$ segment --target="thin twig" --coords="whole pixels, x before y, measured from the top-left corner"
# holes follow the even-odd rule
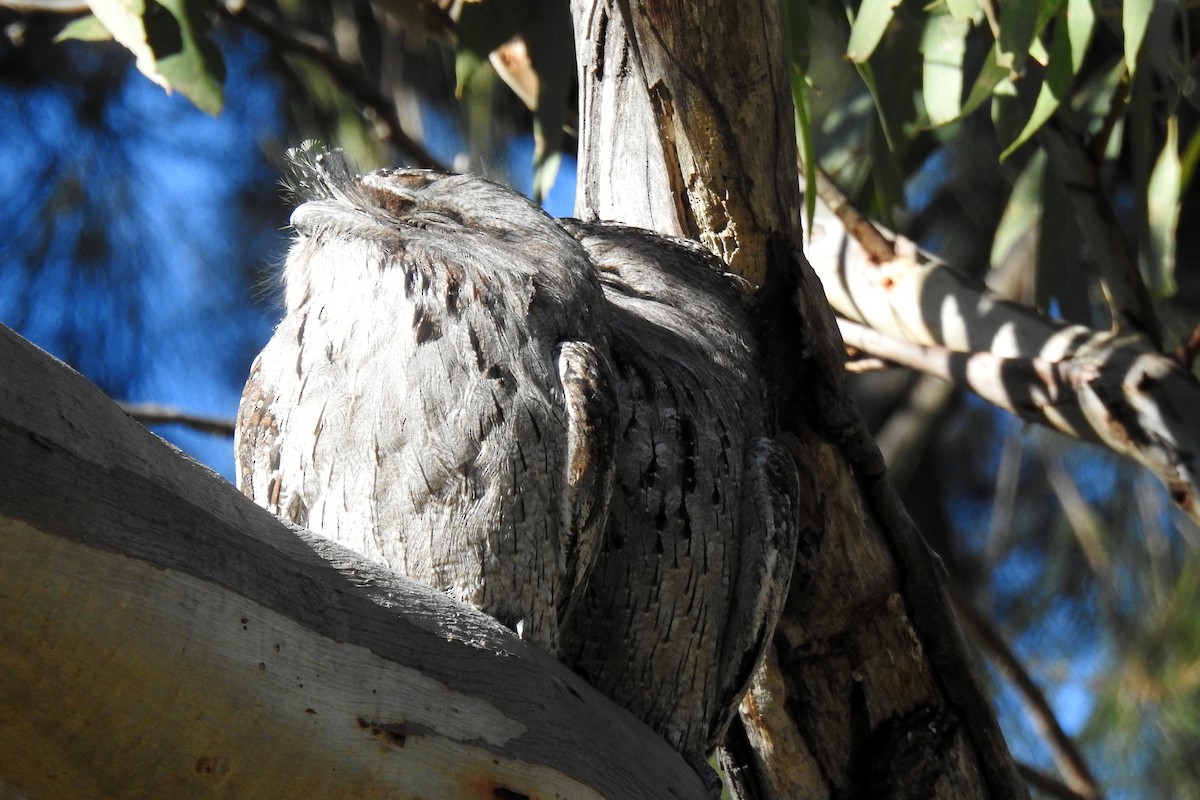
[[[895,244],[887,237],[863,214],[853,205],[828,174],[816,164],[816,169],[816,179],[817,193],[822,202],[838,217],[848,232],[864,249],[869,259],[876,264],[891,262],[896,256]]]
[[[1182,366],[1190,371],[1194,364],[1198,355],[1200,355],[1200,323],[1192,331],[1187,340],[1180,345],[1171,356]]]
[[[233,421],[223,418],[192,414],[177,408],[155,404],[135,404],[121,402],[117,404],[133,418],[145,425],[178,424],[206,433],[229,437],[234,435],[235,425]]]
[[[282,51],[305,58],[318,64],[345,90],[378,116],[383,125],[382,138],[406,156],[416,166],[429,169],[447,170],[422,144],[411,137],[404,131],[393,103],[353,65],[340,57],[323,38],[309,33],[290,29],[285,22],[247,3],[239,6],[228,5],[220,7],[231,20],[240,22],[259,33]]]
[[[898,365],[893,362],[884,359],[868,356],[859,356],[848,359],[844,364],[845,372],[858,374],[895,369]]]
[[[958,589],[952,588],[949,594],[955,609],[973,631],[995,667],[1017,691],[1023,699],[1032,723],[1049,748],[1050,753],[1072,794],[1067,796],[1084,800],[1098,800],[1103,796],[1082,755],[1071,738],[1063,730],[1044,694],[994,625]]]
[[[1034,767],[1020,762],[1016,762],[1016,768],[1021,777],[1031,786],[1046,794],[1061,800],[1089,800],[1088,796],[1079,794],[1052,776]]]

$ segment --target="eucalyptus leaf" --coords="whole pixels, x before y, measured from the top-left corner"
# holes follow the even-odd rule
[[[1055,111],[1067,96],[1074,78],[1082,64],[1095,25],[1095,14],[1089,0],[1068,0],[1066,11],[1059,16],[1054,29],[1049,62],[1033,111],[1023,129],[1001,154],[1001,160],[1005,159],[1037,132]]]
[[[1015,182],[993,237],[990,261],[993,268],[999,268],[1010,256],[1015,246],[1023,239],[1035,233],[1042,215],[1042,179],[1046,159],[1044,151],[1039,151],[1030,159]]]
[[[932,14],[927,16],[921,41],[922,63],[922,94],[930,125],[941,126],[958,118],[962,115],[963,60],[966,50],[966,38],[971,26],[970,20],[956,18],[950,14]]]
[[[997,46],[1001,55],[998,60],[1014,72],[1021,68],[1034,41],[1041,29],[1039,22],[1044,12],[1044,4],[1040,2],[1006,2],[999,5],[999,29],[997,37]]]
[[[808,0],[785,0],[782,5],[782,11],[784,22],[784,36],[790,65],[802,75],[807,73],[811,52],[809,38],[812,24],[810,16]],[[793,85],[793,91],[797,88]]]
[[[1192,132],[1181,159],[1181,193],[1190,186],[1198,160],[1200,160],[1200,128]]]
[[[57,38],[109,38],[100,34],[99,25],[134,55],[136,67],[148,78],[169,92],[177,90],[201,109],[212,115],[219,113],[223,103],[222,84],[224,77],[224,66],[219,51],[207,36],[208,24],[205,14],[207,6],[202,0],[152,0],[148,3],[138,0],[88,0],[94,17],[81,19],[66,28]]]
[[[1080,248],[1081,234],[1073,210],[1072,202],[1061,182],[1050,170],[1043,170],[1040,190],[1041,212],[1038,231],[1037,250],[1037,266],[1035,276],[1035,301],[1038,307],[1066,321],[1088,325],[1095,324],[1090,293],[1092,282],[1083,271]]]
[[[857,64],[864,64],[877,47],[894,15],[896,9],[900,4],[900,0],[863,0],[853,21],[847,49],[847,58]]]
[[[165,89],[170,90],[169,82],[159,71],[155,54],[148,41],[143,19],[146,9],[143,0],[89,0],[88,4],[93,14],[111,34],[113,38],[133,54],[136,68],[152,81]]]
[[[490,53],[522,31],[539,11],[540,0],[480,0],[463,3],[457,27],[458,50],[472,52],[481,60],[486,60]]]
[[[982,4],[981,0],[946,0],[946,5],[949,12],[955,20],[962,21],[977,21],[982,13]]]
[[[56,43],[71,39],[83,41],[105,41],[113,39],[113,35],[93,13],[70,21],[54,39]]]
[[[998,45],[994,45],[989,52],[965,102],[961,106],[960,115],[965,116],[970,114],[984,102],[990,98],[1002,82],[1009,82],[1010,87],[1012,74],[1011,61],[1005,54],[1001,52]]]
[[[902,141],[902,137],[897,120],[898,116],[894,104],[898,99],[880,91],[870,64],[864,63],[856,65],[863,81],[867,87],[875,107],[882,134],[888,148],[892,152],[897,152]]]
[[[804,212],[803,229],[811,235],[814,221],[817,198],[816,178],[818,165],[813,135],[812,112],[807,81],[799,72],[795,70],[792,81],[792,91],[799,149],[802,161],[804,188]]]
[[[1169,297],[1176,293],[1175,269],[1176,237],[1181,201],[1181,163],[1179,153],[1179,126],[1177,116],[1173,115],[1167,119],[1165,142],[1152,171],[1147,189],[1147,199],[1150,239],[1147,243],[1147,263],[1151,287],[1159,297]]]
[[[1147,30],[1154,4],[1154,0],[1123,0],[1122,7],[1122,26],[1124,37],[1124,61],[1128,75],[1133,76],[1135,72],[1139,53]]]
[[[222,87],[225,75],[224,62],[218,49],[208,35],[209,23],[205,14],[206,4],[200,0],[158,0],[147,7],[146,26],[150,42],[158,59],[159,70],[172,88],[177,90],[203,111],[214,116],[220,112],[224,101]],[[156,7],[168,13],[153,13]]]

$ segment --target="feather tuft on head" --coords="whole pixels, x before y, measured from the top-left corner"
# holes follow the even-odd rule
[[[345,198],[347,194],[353,191],[355,176],[341,150],[326,148],[315,140],[306,140],[300,146],[287,150],[287,167],[283,181],[285,187],[292,195],[295,202],[340,198]]]

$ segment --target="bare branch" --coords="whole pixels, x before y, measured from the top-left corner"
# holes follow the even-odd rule
[[[1031,786],[1042,792],[1060,800],[1088,800],[1088,796],[1079,794],[1052,776],[1027,764],[1017,762],[1016,767],[1021,777]]]
[[[1142,338],[1053,321],[1027,307],[1005,301],[981,285],[947,267],[899,236],[893,260],[879,263],[875,244],[859,242],[838,216],[819,201],[805,253],[822,282],[829,303],[846,322],[840,326],[846,342],[876,356],[952,380],[1010,411],[1078,438],[1095,441],[1146,466],[1166,485],[1174,502],[1199,522],[1200,423],[1193,410],[1200,406],[1200,383],[1174,359],[1161,355]]]
[[[1040,688],[1000,633],[961,591],[953,589],[949,592],[956,611],[967,623],[999,672],[1017,691],[1024,703],[1031,721],[1046,744],[1073,797],[1083,800],[1100,800],[1102,794],[1085,760],[1072,739],[1066,734]]]
[[[138,404],[118,402],[119,406],[134,419],[145,425],[178,424],[206,433],[228,437],[232,437],[234,433],[234,421],[229,419],[192,414],[177,408],[155,404]]]
[[[1194,364],[1198,355],[1200,355],[1200,323],[1192,331],[1188,337],[1175,351],[1172,356],[1181,366],[1190,371]]]
[[[824,169],[817,167],[815,172],[817,193],[820,199],[840,220],[850,234],[865,250],[869,259],[874,263],[879,264],[893,261],[896,256],[896,248],[893,240],[884,235],[872,222],[853,205]]]

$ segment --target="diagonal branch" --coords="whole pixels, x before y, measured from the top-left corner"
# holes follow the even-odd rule
[[[1019,774],[1028,784],[1048,796],[1060,800],[1088,800],[1088,796],[1079,794],[1058,780],[1042,771],[1024,763],[1017,762],[1016,767]]]
[[[1022,698],[1032,723],[1049,748],[1052,757],[1071,792],[1083,800],[1100,800],[1101,792],[1085,760],[1073,741],[1063,729],[1044,694],[1000,633],[961,591],[951,590],[949,594],[957,612],[966,622],[998,671],[1016,690]]]
[[[1158,353],[1143,339],[1052,321],[1032,309],[1004,300],[916,248],[911,241],[881,230],[895,242],[895,258],[880,263],[877,244],[869,239],[861,243],[838,215],[819,202],[813,228],[804,252],[820,278],[831,305],[842,318],[843,338],[866,353],[946,378],[1027,419],[1047,425],[1075,437],[1099,443],[1148,467],[1167,487],[1175,503],[1200,522],[1200,464],[1200,421],[1193,412],[1200,404],[1200,383],[1176,360]]]
[[[121,408],[134,419],[147,426],[167,424],[176,424],[191,428],[200,432],[227,437],[232,437],[234,433],[234,423],[232,419],[193,414],[178,408],[149,403],[142,404],[118,403]]]

